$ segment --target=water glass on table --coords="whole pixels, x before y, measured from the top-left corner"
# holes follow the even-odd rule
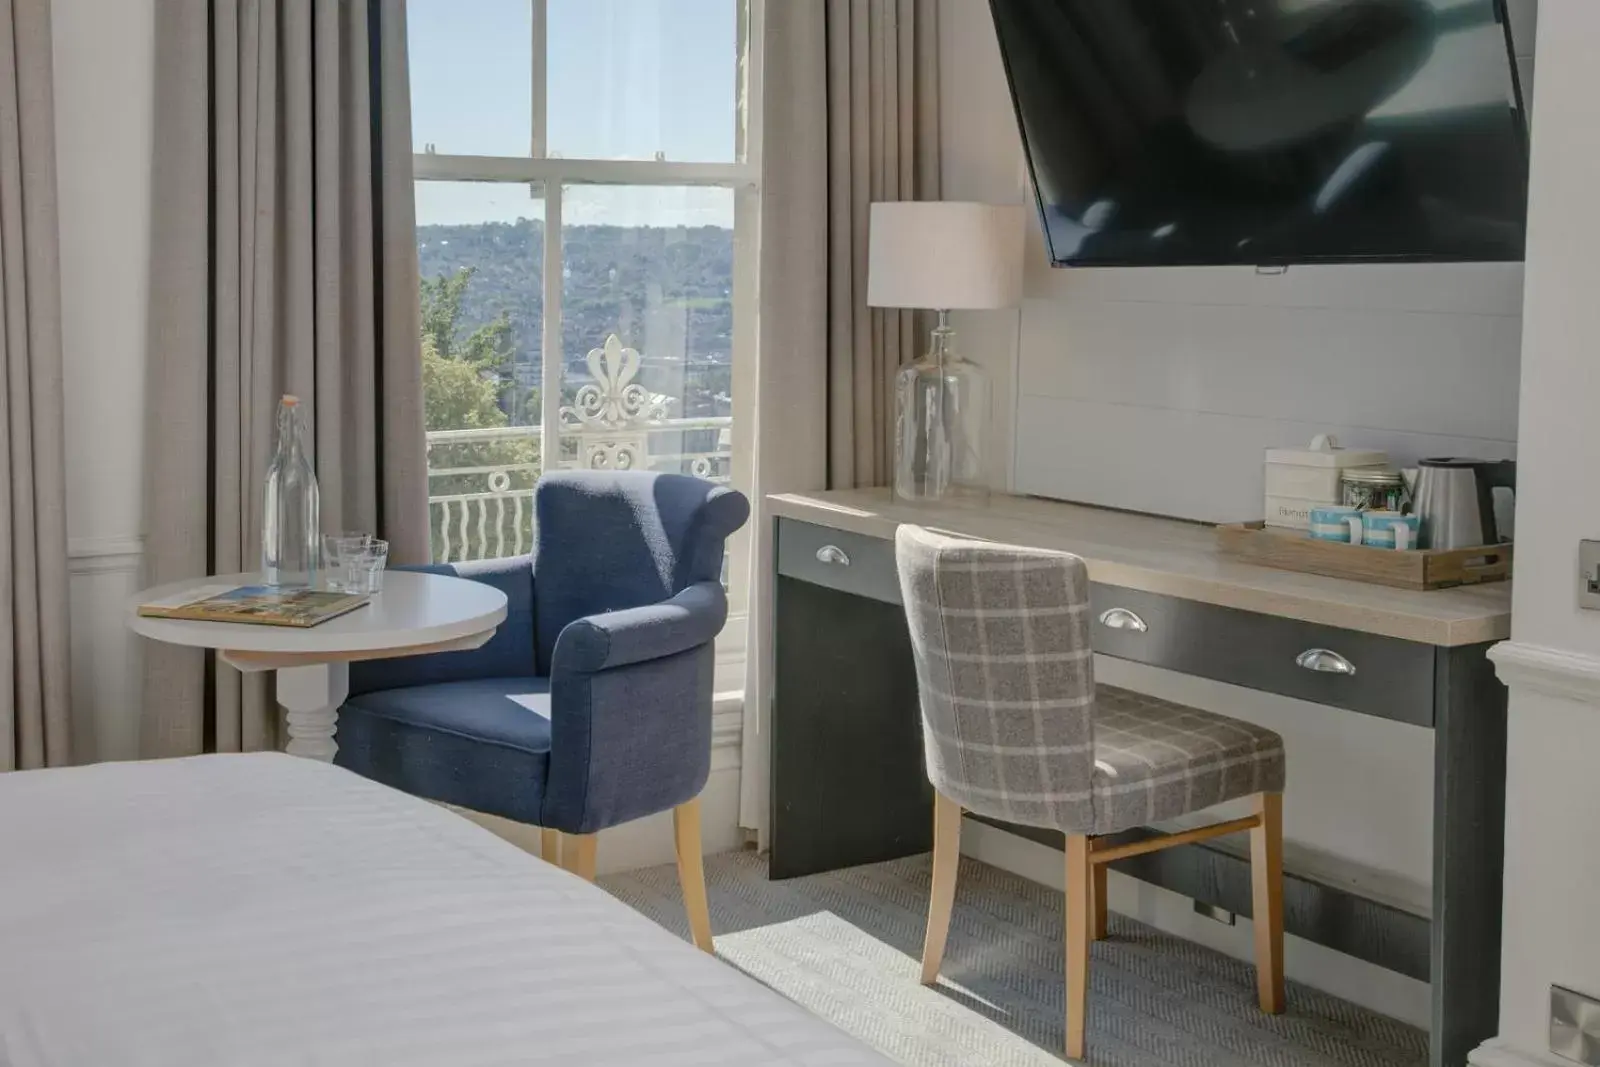
[[[326,536],[324,544],[328,575],[328,586],[331,590],[360,594],[374,593],[381,590],[383,570],[387,563],[388,543],[365,533],[345,532]]]
[[[352,565],[350,592],[368,594],[375,594],[381,592],[389,547],[388,541],[370,537]]]

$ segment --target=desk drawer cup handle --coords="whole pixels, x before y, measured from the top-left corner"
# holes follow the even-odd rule
[[[838,546],[829,544],[823,546],[816,551],[816,559],[825,564],[839,565],[848,567],[851,561],[848,555]]]
[[[1148,625],[1138,614],[1126,608],[1116,607],[1107,610],[1100,615],[1099,620],[1102,624],[1112,629],[1133,631],[1141,634],[1148,631]]]
[[[1316,672],[1352,675],[1356,674],[1356,668],[1348,659],[1328,649],[1314,648],[1302,652],[1296,659],[1296,663],[1299,667]]]

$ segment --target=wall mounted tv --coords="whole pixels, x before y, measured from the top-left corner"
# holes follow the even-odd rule
[[[1527,190],[1527,134],[1503,0],[990,0],[1000,45],[1023,135],[1051,259],[1057,266],[1268,265],[1322,262],[1505,261],[1523,257]]]

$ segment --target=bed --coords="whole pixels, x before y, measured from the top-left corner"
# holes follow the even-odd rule
[[[279,754],[204,757],[0,775],[0,1063],[3,1067],[304,1065],[630,1064],[884,1065],[887,1061],[745,975],[698,951],[597,889],[445,810],[328,765]]]

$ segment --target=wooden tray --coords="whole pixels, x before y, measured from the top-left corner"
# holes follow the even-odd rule
[[[1511,543],[1449,550],[1417,550],[1401,551],[1313,539],[1301,531],[1266,526],[1260,521],[1217,526],[1216,533],[1219,548],[1227,554],[1258,565],[1417,590],[1430,590],[1509,579],[1512,570],[1513,550]]]

